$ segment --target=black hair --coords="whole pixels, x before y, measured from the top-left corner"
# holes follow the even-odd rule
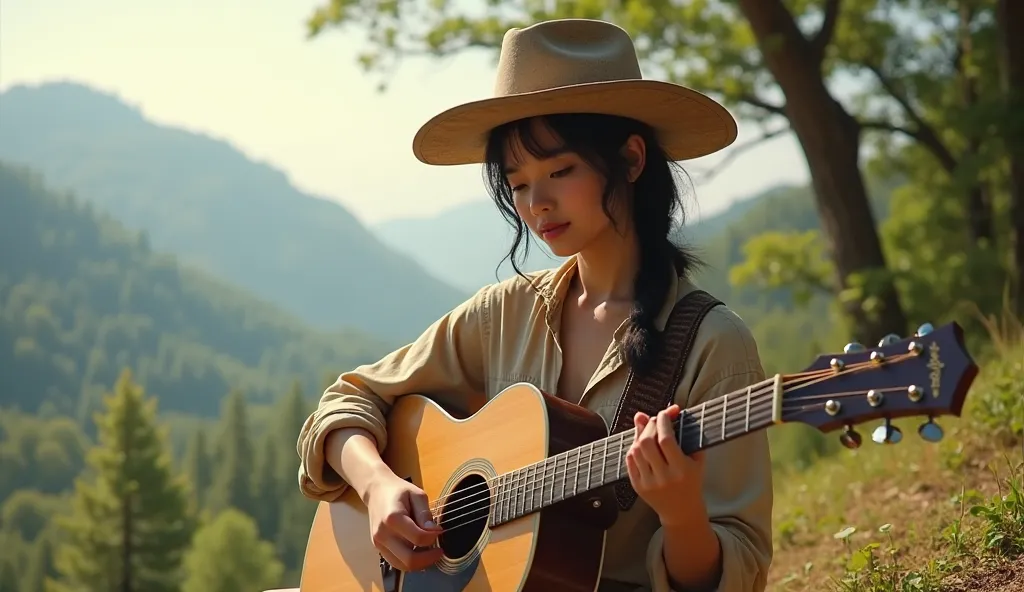
[[[701,263],[695,254],[670,240],[673,223],[677,219],[681,226],[684,220],[679,188],[672,173],[679,166],[669,159],[651,127],[633,119],[599,114],[559,114],[542,116],[543,124],[561,140],[561,145],[545,147],[537,137],[529,119],[521,119],[498,127],[490,133],[486,150],[484,172],[489,192],[499,210],[515,231],[513,242],[503,261],[509,260],[517,274],[525,277],[518,266],[527,260],[530,236],[514,205],[513,194],[505,173],[505,155],[515,140],[535,158],[546,158],[566,150],[576,154],[607,179],[602,201],[603,210],[617,228],[618,223],[612,214],[616,200],[627,194],[629,164],[620,150],[631,135],[638,135],[646,143],[646,156],[643,170],[633,183],[631,210],[635,233],[639,244],[640,264],[634,283],[634,304],[623,340],[625,359],[636,370],[642,369],[656,357],[660,346],[660,335],[655,327],[655,321],[665,300],[671,282],[670,269],[674,267],[678,275],[687,276]]]

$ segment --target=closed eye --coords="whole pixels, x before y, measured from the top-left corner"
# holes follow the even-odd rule
[[[552,173],[551,177],[556,178],[565,176],[569,174],[574,168],[574,166],[569,166],[554,173]]]

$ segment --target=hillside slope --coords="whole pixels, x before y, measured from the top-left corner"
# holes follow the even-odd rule
[[[43,405],[84,419],[96,407],[98,394],[113,383],[121,369],[130,365],[150,392],[159,395],[162,410],[217,416],[221,397],[232,387],[240,387],[256,401],[284,395],[292,378],[317,388],[324,376],[375,358],[386,350],[381,343],[357,333],[317,334],[286,313],[228,284],[179,264],[175,258],[152,250],[145,235],[132,232],[77,199],[48,191],[36,175],[0,164],[0,306],[0,406],[17,406],[32,413]]]
[[[54,83],[32,87],[18,86],[0,94],[0,159],[38,169],[53,187],[72,190],[128,226],[147,231],[155,248],[173,253],[279,305],[307,321],[328,328],[352,326],[395,340],[407,341],[468,295],[423,272],[419,265],[384,245],[341,205],[296,190],[283,173],[267,165],[254,162],[226,142],[174,128],[156,125],[116,98],[73,83]],[[409,300],[407,291],[394,286],[415,286],[417,297]]]

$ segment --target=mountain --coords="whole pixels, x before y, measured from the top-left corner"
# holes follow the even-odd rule
[[[510,277],[515,273],[510,263],[504,260],[514,236],[513,230],[490,201],[479,200],[451,207],[433,216],[390,219],[375,225],[372,230],[387,244],[396,250],[414,259],[432,274],[468,292],[477,290],[484,285]],[[560,265],[561,258],[556,257],[539,241],[531,239],[527,261],[519,268],[524,272],[534,271]]]
[[[391,219],[377,224],[372,228],[384,242],[418,262],[432,274],[468,292],[488,283],[509,277],[515,272],[504,258],[511,244],[513,231],[490,201],[479,200],[455,206],[429,217]],[[803,231],[821,228],[810,187],[803,186],[780,185],[736,201],[723,211],[705,217],[689,212],[686,224],[672,239],[694,248],[707,265],[698,275],[697,280],[701,285],[731,302],[753,304],[768,296],[777,304],[789,302],[789,296],[781,292],[770,294],[733,289],[728,280],[729,269],[743,259],[742,246],[751,238],[766,231]],[[541,242],[532,239],[527,261],[520,267],[524,271],[532,271],[558,265],[561,260],[553,256]],[[880,220],[887,214],[887,200],[892,184],[872,183],[875,211]]]
[[[149,392],[160,396],[160,410],[217,417],[221,398],[232,388],[239,388],[253,401],[267,401],[285,394],[293,379],[318,389],[325,377],[378,358],[389,346],[356,332],[319,333],[280,309],[151,248],[147,234],[131,231],[78,198],[48,190],[39,176],[21,168],[0,164],[0,325],[0,407],[18,407],[30,413],[44,407],[87,420],[98,405],[98,396],[112,385],[123,367],[130,367]]]
[[[382,243],[341,205],[298,191],[281,171],[250,159],[228,143],[199,134],[151,123],[136,109],[110,95],[73,83],[49,83],[36,86],[15,86],[0,95],[0,159],[39,170],[53,187],[73,191],[131,228],[145,230],[154,248],[173,254],[290,311],[307,322],[326,328],[354,327],[397,342],[409,340],[469,294],[432,277],[413,261]],[[415,287],[416,299],[408,298],[408,288]]]

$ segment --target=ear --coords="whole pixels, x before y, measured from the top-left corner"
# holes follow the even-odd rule
[[[627,139],[620,152],[628,164],[627,178],[630,183],[635,182],[644,169],[646,158],[646,145],[643,139],[639,135],[633,134]]]

